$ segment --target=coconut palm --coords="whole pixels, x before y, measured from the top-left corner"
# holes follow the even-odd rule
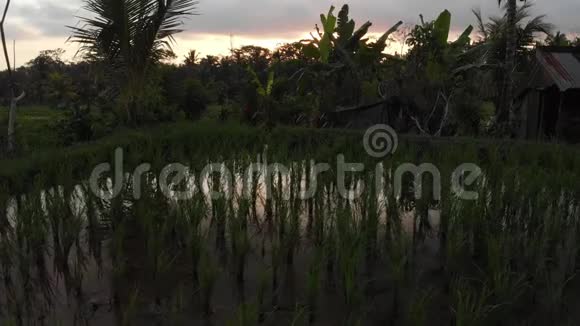
[[[513,86],[512,75],[515,68],[516,51],[517,37],[516,29],[517,27],[517,0],[504,0],[506,2],[506,16],[507,20],[506,29],[506,48],[504,84],[504,88],[501,105],[498,117],[498,121],[506,121],[509,119],[510,105],[513,94]],[[501,5],[502,0],[498,0],[498,5]]]
[[[198,1],[192,0],[85,0],[84,9],[89,12],[88,17],[81,17],[79,27],[70,27],[72,31],[71,39],[81,45],[80,52],[84,57],[104,64],[112,85],[113,95],[118,96],[120,106],[127,114],[127,123],[134,123],[138,122],[137,108],[140,98],[146,94],[148,74],[153,66],[170,53],[173,36],[180,32],[185,17],[193,14]]]
[[[480,40],[476,49],[486,63],[492,66],[502,67],[497,80],[504,80],[498,87],[498,94],[502,94],[499,99],[500,110],[496,118],[500,124],[506,123],[509,117],[511,100],[513,96],[514,72],[525,65],[529,52],[536,44],[538,39],[542,35],[550,35],[553,25],[546,21],[546,15],[532,16],[531,9],[534,3],[527,3],[516,8],[515,25],[512,25],[508,14],[501,17],[492,17],[485,21],[480,11],[473,11],[478,21],[477,30]],[[510,30],[510,26],[515,26],[515,40]]]
[[[553,35],[549,35],[546,40],[546,43],[551,46],[569,46],[571,43],[568,39],[566,34],[562,33],[559,30],[557,33]]]
[[[515,27],[516,25],[515,54],[515,62],[521,60],[528,50],[536,44],[537,39],[543,35],[550,35],[554,26],[546,21],[546,15],[532,16],[531,10],[533,7],[533,3],[527,3],[517,9]],[[506,56],[506,45],[508,36],[507,29],[508,22],[506,16],[500,17],[490,17],[488,21],[485,21],[480,11],[474,10],[474,13],[477,19],[477,32],[479,36],[479,47],[484,50],[487,55],[486,61],[493,64],[497,64],[504,61]]]

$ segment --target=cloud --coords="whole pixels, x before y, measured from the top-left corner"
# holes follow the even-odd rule
[[[201,0],[198,9],[200,16],[193,17],[186,22],[188,33],[249,35],[271,37],[278,34],[288,34],[301,32],[312,29],[319,20],[319,13],[326,12],[333,3],[339,11],[342,2],[323,0],[314,1],[308,0]],[[500,14],[500,10],[495,0],[386,0],[359,0],[350,3],[351,15],[359,24],[370,19],[374,24],[374,28],[380,31],[386,29],[396,22],[402,20],[408,23],[418,23],[420,13],[427,19],[434,19],[443,9],[448,9],[453,15],[452,23],[455,29],[462,29],[470,24],[474,24],[475,20],[472,10],[478,8],[482,10],[484,16],[495,16]],[[580,7],[580,1],[574,0],[558,0],[558,6],[545,1],[536,1],[536,5],[532,11],[537,14],[547,14],[547,20],[557,23],[558,28],[567,31],[578,29],[580,25],[576,17]]]
[[[346,0],[340,2],[327,0],[200,0],[197,11],[199,15],[190,17],[184,21],[184,32],[179,37],[180,42],[175,47],[176,52],[183,52],[186,47],[206,48],[206,53],[215,53],[229,47],[229,35],[234,35],[236,46],[254,41],[258,44],[277,44],[276,40],[285,41],[298,39],[308,35],[307,32],[314,31],[314,25],[319,22],[319,14],[327,11],[331,4],[335,4],[337,12]],[[476,23],[471,9],[480,8],[484,16],[498,16],[500,12],[496,0],[350,0],[351,17],[360,25],[368,20],[374,23],[370,32],[381,33],[400,20],[412,24],[419,23],[419,14],[423,14],[426,19],[434,19],[442,10],[447,9],[453,14],[452,21],[454,31],[462,30],[470,24]],[[48,48],[62,47],[71,32],[66,26],[76,26],[79,20],[74,16],[89,16],[82,8],[83,0],[21,0],[13,3],[6,26],[9,39],[27,41],[32,50],[34,42],[38,43],[38,51]],[[580,22],[576,17],[580,9],[580,0],[558,0],[556,6],[553,1],[538,1],[533,9],[533,14],[546,14],[548,21],[556,24],[557,29],[570,34],[580,34]]]
[[[30,28],[23,24],[20,24],[16,25],[7,27],[6,34],[8,40],[30,40],[38,37],[39,36],[36,30]]]
[[[331,4],[335,4],[337,12],[342,3],[326,0],[201,0],[197,10],[199,15],[188,18],[185,22],[186,32],[184,38],[198,34],[238,35],[243,37],[256,36],[267,38],[278,37],[284,38],[311,30],[319,20],[319,14],[327,11]],[[373,21],[375,32],[383,31],[399,20],[409,23],[418,23],[420,13],[427,19],[434,19],[441,10],[447,9],[452,12],[454,28],[461,29],[475,22],[471,9],[480,8],[485,16],[499,14],[499,9],[495,0],[405,0],[358,0],[351,4],[351,16],[360,24],[367,20]],[[23,0],[27,2],[14,3],[13,15],[29,30],[36,30],[39,36],[66,36],[70,34],[65,25],[75,25],[78,21],[76,15],[87,15],[82,9],[82,0],[76,0],[64,2],[55,0]],[[546,13],[549,20],[557,23],[559,29],[569,32],[580,32],[580,24],[576,18],[577,14],[580,10],[580,0],[559,0],[558,6],[544,1],[537,1],[534,9],[535,13]]]
[[[7,30],[26,30],[28,33],[15,33],[14,37],[19,36],[27,39],[35,37],[67,37],[70,33],[67,25],[75,25],[78,19],[76,17],[81,5],[81,1],[74,1],[66,6],[64,6],[53,0],[43,0],[42,2],[34,3],[15,3],[9,14],[7,25],[14,21],[16,26],[7,27]],[[70,6],[75,4],[75,7]],[[77,6],[79,9],[74,9]]]

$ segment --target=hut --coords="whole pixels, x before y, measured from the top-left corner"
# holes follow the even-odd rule
[[[580,142],[580,48],[566,47],[538,47],[536,51],[532,71],[520,89],[516,102],[520,123],[519,138],[533,140],[556,140],[576,143]]]

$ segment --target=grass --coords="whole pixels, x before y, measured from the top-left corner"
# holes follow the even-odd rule
[[[18,140],[22,147],[25,155],[28,155],[37,151],[53,150],[61,145],[58,136],[54,127],[65,115],[65,111],[54,109],[44,105],[30,105],[19,107],[17,111],[16,129]],[[205,123],[219,122],[225,109],[226,113],[227,120],[232,121],[240,117],[231,112],[237,111],[232,107],[226,107],[219,105],[210,105],[199,120]],[[8,117],[8,108],[0,105],[0,140],[4,139],[7,131]],[[123,134],[123,130],[119,130],[118,133]]]
[[[52,127],[64,116],[64,111],[52,109],[46,106],[22,106],[17,109],[17,123],[16,127],[18,139],[22,142],[26,152],[30,152],[43,149],[58,147],[58,137]],[[0,130],[5,133],[7,129],[8,117],[8,107],[0,107]]]

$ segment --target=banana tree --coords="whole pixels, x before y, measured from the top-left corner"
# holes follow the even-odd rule
[[[275,74],[274,70],[272,66],[268,68],[268,74],[267,81],[263,84],[257,74],[252,68],[248,66],[247,71],[250,75],[252,84],[255,86],[257,94],[259,95],[259,107],[258,113],[265,116],[267,126],[271,127],[273,123],[273,116],[274,100],[272,96],[273,88],[275,84]]]
[[[466,63],[464,59],[467,47],[472,43],[470,36],[473,31],[473,26],[468,26],[455,41],[449,43],[449,37],[451,26],[451,13],[445,9],[434,22],[424,22],[422,17],[422,23],[414,28],[408,43],[412,48],[408,56],[408,69],[411,73],[403,81],[402,94],[411,100],[416,112],[409,113],[410,118],[421,133],[439,136],[447,123],[451,104],[455,95],[459,77],[467,71],[479,67],[471,62]]]
[[[367,73],[372,71],[374,66],[380,64],[389,36],[398,29],[402,22],[396,24],[375,41],[371,43],[367,35],[372,24],[369,20],[357,28],[355,21],[349,18],[349,5],[344,5],[336,17],[335,12],[335,7],[331,6],[327,14],[320,14],[321,25],[316,25],[316,32],[311,34],[311,39],[301,41],[304,56],[311,60],[310,65],[302,71],[300,81],[305,75],[309,78],[318,102],[318,110],[315,114],[320,120],[326,112],[333,111],[339,105],[359,105],[362,99],[362,89],[363,81],[375,77]]]
[[[357,29],[355,21],[349,18],[349,5],[344,5],[340,11],[337,18],[334,14],[335,7],[332,5],[327,15],[321,14],[322,33],[320,27],[316,25],[317,36],[311,33],[312,40],[304,41],[304,53],[306,56],[319,61],[325,64],[335,62],[351,66],[355,66],[356,60],[355,56],[361,51],[372,49],[378,54],[382,53],[385,50],[389,36],[397,30],[402,24],[401,20],[381,36],[377,41],[369,43],[369,39],[365,38],[372,24],[369,20]]]

